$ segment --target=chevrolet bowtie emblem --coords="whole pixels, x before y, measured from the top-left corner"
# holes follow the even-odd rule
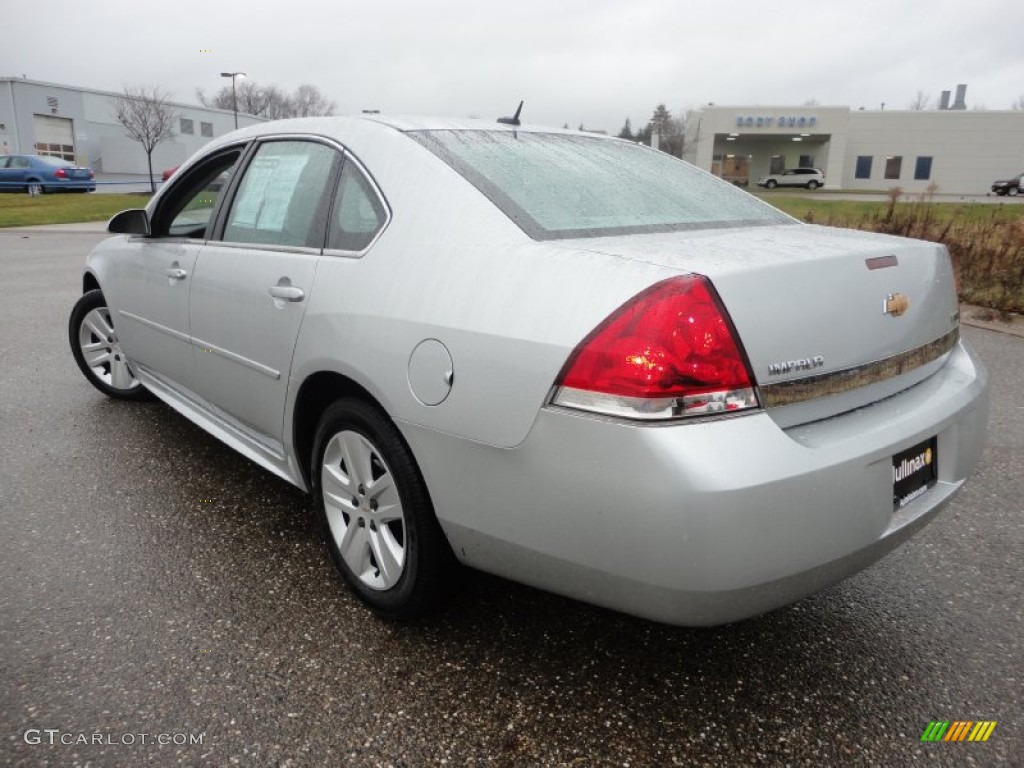
[[[903,315],[908,309],[910,305],[909,299],[905,294],[899,293],[888,294],[885,300],[883,309],[884,313],[897,317]]]

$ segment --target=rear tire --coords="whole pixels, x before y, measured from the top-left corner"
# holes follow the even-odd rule
[[[310,471],[318,523],[331,559],[339,575],[359,598],[382,618],[397,620],[416,618],[434,610],[446,595],[454,558],[436,516],[424,481],[412,454],[393,422],[377,408],[355,398],[345,398],[329,406],[322,416],[315,437]]]
[[[819,185],[818,181],[813,180],[809,181],[807,185],[807,189],[812,191],[817,189]]]
[[[35,196],[41,194],[45,191],[43,187],[38,181],[33,180],[28,182],[25,191],[31,196]]]
[[[1007,194],[1010,196],[1017,196],[1019,192],[1019,188],[1017,187],[1011,187],[1007,190]]]
[[[152,395],[134,375],[120,347],[113,324],[110,311],[100,290],[96,289],[86,293],[75,304],[69,320],[69,339],[75,361],[87,380],[101,392],[115,399],[139,401],[153,399]]]
[[[777,183],[778,182],[773,179],[769,179],[765,184],[766,188],[769,189],[774,189],[777,187]]]

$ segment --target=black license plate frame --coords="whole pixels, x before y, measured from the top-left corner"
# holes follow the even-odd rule
[[[893,511],[897,512],[922,495],[938,481],[937,436],[933,436],[892,456]]]

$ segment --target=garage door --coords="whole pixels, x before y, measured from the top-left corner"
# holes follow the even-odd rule
[[[75,156],[73,123],[71,119],[36,114],[34,118],[34,123],[36,140],[35,149],[37,154],[57,157],[74,162]]]

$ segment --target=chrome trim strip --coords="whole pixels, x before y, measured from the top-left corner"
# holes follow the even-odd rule
[[[118,310],[120,315],[135,321],[197,347],[201,351],[205,351],[217,354],[222,357],[250,368],[275,380],[281,379],[281,372],[277,370],[245,357],[238,354],[172,329],[124,310]]]
[[[205,244],[216,247],[222,247],[235,249],[254,250],[285,253],[291,253],[301,255],[318,256],[322,249],[302,246],[268,244],[257,242],[250,242],[219,240],[209,240]]]
[[[235,362],[250,368],[275,380],[280,379],[281,372],[238,354],[199,339],[192,337],[189,341],[196,347],[198,351],[211,352],[231,361]]]
[[[188,343],[192,340],[188,335],[179,331],[175,330],[122,309],[118,310],[118,314],[124,317],[135,321],[141,324],[166,334],[178,340]]]
[[[938,339],[902,353],[864,364],[826,373],[764,385],[760,386],[761,400],[765,408],[780,407],[845,392],[900,376],[935,360],[951,351],[959,339],[959,325],[951,331]]]

